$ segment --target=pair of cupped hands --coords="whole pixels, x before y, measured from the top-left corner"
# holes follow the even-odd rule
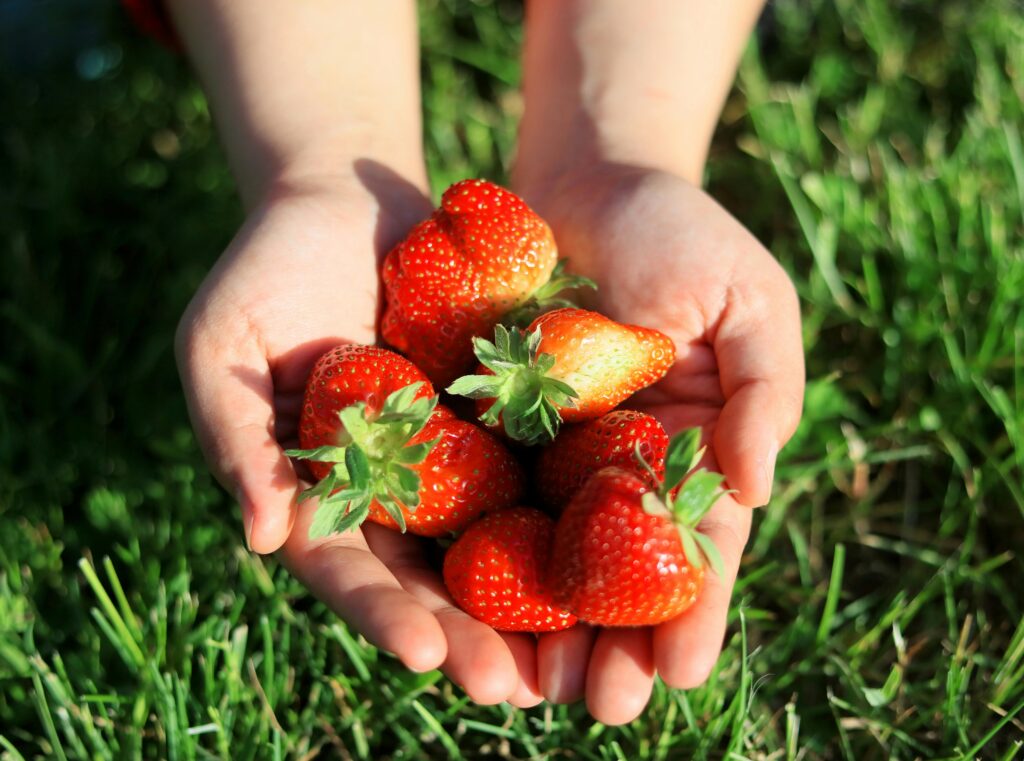
[[[707,194],[679,176],[635,167],[600,163],[539,189],[513,188],[552,225],[561,254],[574,270],[600,284],[592,305],[615,320],[658,328],[676,341],[677,362],[666,378],[623,405],[655,414],[670,434],[687,427],[701,426],[708,445],[705,466],[724,472],[731,494],[720,499],[699,527],[714,540],[724,560],[724,576],[711,575],[695,607],[658,627],[601,629],[580,624],[566,631],[539,635],[500,633],[460,611],[447,594],[439,571],[428,563],[421,540],[368,523],[357,531],[312,541],[307,536],[314,505],[295,502],[303,485],[282,449],[294,445],[305,379],[315,359],[329,347],[345,342],[374,343],[379,294],[377,267],[384,254],[433,209],[425,190],[381,166],[367,164],[348,173],[308,176],[278,183],[255,208],[202,285],[182,319],[177,338],[178,360],[196,434],[214,474],[239,500],[247,545],[257,553],[275,553],[298,579],[353,628],[416,672],[440,668],[476,702],[530,707],[544,700],[561,703],[584,699],[593,718],[610,725],[637,718],[649,700],[656,674],[673,688],[693,688],[707,679],[723,647],[731,594],[755,508],[769,500],[777,451],[793,433],[801,412],[804,376],[798,304],[790,279],[766,249]]]

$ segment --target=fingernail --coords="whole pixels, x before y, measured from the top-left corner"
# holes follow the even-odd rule
[[[422,674],[434,671],[436,667],[430,667],[422,666],[418,664],[411,664],[405,663],[406,667],[411,671],[417,674]]]
[[[778,452],[778,446],[773,443],[763,463],[763,471],[766,493],[765,504],[769,501],[771,496],[774,479],[774,473]]]
[[[249,515],[245,522],[244,532],[246,547],[248,551],[252,552],[251,540],[254,521],[254,515]]]
[[[243,524],[244,539],[247,550],[252,552],[251,539],[254,521],[254,515],[249,504],[248,504],[243,495],[240,486],[235,491],[235,495],[241,509]]]

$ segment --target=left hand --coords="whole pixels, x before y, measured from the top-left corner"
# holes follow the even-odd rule
[[[284,183],[255,209],[190,304],[178,331],[178,361],[197,437],[216,476],[239,499],[247,544],[258,553],[276,552],[293,575],[355,630],[417,672],[440,667],[476,702],[533,705],[541,699],[536,688],[535,639],[523,634],[500,634],[455,608],[439,573],[428,564],[421,539],[375,525],[313,541],[307,536],[315,505],[295,503],[301,484],[282,448],[295,445],[303,392],[311,365],[324,350],[343,343],[374,343],[378,293],[377,262],[390,245],[430,212],[431,204],[421,188],[396,173],[382,173],[375,183],[341,172]]]
[[[793,433],[800,417],[805,380],[798,304],[794,288],[781,266],[759,242],[708,195],[679,177],[663,172],[611,164],[588,167],[584,176],[567,177],[543,193],[524,196],[553,226],[562,256],[570,257],[572,270],[597,280],[596,308],[618,321],[658,328],[676,341],[677,361],[668,376],[624,405],[655,414],[671,435],[686,427],[701,426],[708,449],[704,467],[721,470],[734,493],[721,498],[699,526],[722,551],[725,577],[710,574],[697,604],[677,618],[653,628],[598,629],[582,626],[540,637],[537,662],[541,691],[552,702],[569,702],[585,697],[592,716],[606,724],[622,724],[638,716],[650,698],[655,672],[672,688],[692,688],[706,681],[722,649],[732,588],[751,526],[751,507],[768,503],[777,451]]]

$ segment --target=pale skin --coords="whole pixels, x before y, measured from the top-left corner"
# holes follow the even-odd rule
[[[538,637],[500,634],[454,608],[437,571],[425,562],[420,541],[376,526],[314,542],[306,537],[313,506],[295,503],[302,484],[281,448],[293,443],[304,378],[317,354],[337,342],[374,342],[378,258],[430,209],[421,142],[415,6],[413,2],[352,3],[312,0],[282,8],[271,0],[169,0],[172,15],[209,98],[249,215],[190,305],[179,328],[176,351],[197,437],[216,476],[239,499],[246,542],[254,552],[278,554],[293,574],[366,638],[418,672],[439,667],[475,701],[523,706],[585,699],[592,716],[608,725],[628,722],[647,704],[656,672],[670,687],[694,687],[706,678],[721,651],[732,587],[751,525],[751,508],[768,502],[777,450],[789,438],[799,418],[804,379],[798,308],[792,286],[770,253],[698,187],[708,144],[741,51],[762,3],[758,0],[729,3],[568,1],[529,5],[524,63],[526,104],[513,187],[547,219],[573,268],[601,282],[597,305],[615,319],[658,327],[675,339],[680,358],[668,377],[636,400],[671,429],[703,425],[711,466],[721,468],[734,495],[721,499],[702,525],[725,557],[725,576],[711,578],[695,608],[656,628],[594,630],[584,626]]]

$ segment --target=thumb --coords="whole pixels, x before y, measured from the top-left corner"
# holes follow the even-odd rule
[[[259,347],[259,341],[250,336],[226,336],[196,324],[186,317],[179,330],[176,352],[191,419],[204,455],[216,478],[239,502],[247,546],[257,553],[271,553],[279,549],[288,537],[295,518],[298,481],[290,460],[285,456],[274,435],[273,381],[267,361]]]
[[[770,498],[777,452],[794,433],[801,414],[804,387],[804,366],[798,302],[793,287],[782,269],[773,262],[774,267],[751,288],[734,290],[714,340],[714,347],[719,367],[721,387],[726,400],[715,429],[714,449],[729,486],[739,492],[733,497],[742,505],[755,506],[766,504]]]

